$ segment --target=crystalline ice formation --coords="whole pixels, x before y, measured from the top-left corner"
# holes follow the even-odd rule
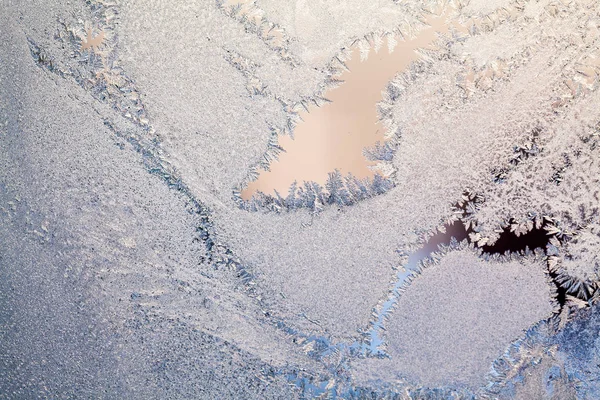
[[[571,241],[566,243],[564,250],[564,257],[560,258],[561,266],[572,275],[580,277],[585,280],[594,281],[598,281],[600,272],[600,262],[597,250],[600,245],[600,237],[598,224],[593,224],[578,232],[576,236]]]
[[[598,227],[599,125],[598,100],[600,8],[595,0],[448,1],[216,1],[188,3],[54,0],[47,2],[1,2],[0,10],[0,398],[315,398],[550,398],[598,398],[597,373]],[[402,73],[385,82],[382,99],[373,110],[386,128],[385,140],[363,151],[387,177],[375,195],[356,180],[353,192],[345,192],[335,171],[327,187],[329,197],[320,198],[304,187],[304,205],[284,193],[267,201],[282,213],[240,209],[235,194],[257,166],[273,164],[279,136],[293,134],[301,109],[324,106],[326,89],[343,84],[337,78],[354,47],[365,62],[418,36],[436,15],[449,25]],[[431,252],[421,246],[440,232],[462,226],[460,246],[447,237],[424,269],[406,264],[407,255]]]
[[[260,5],[270,19],[286,27],[288,34],[294,37],[292,49],[304,62],[311,66],[321,66],[326,63],[348,42],[348,38],[358,38],[377,32],[395,32],[397,36],[402,37],[399,28],[403,22],[407,28],[421,24],[417,17],[416,9],[408,14],[406,8],[417,8],[408,1],[405,9],[396,6],[392,0],[387,0],[375,3],[354,0],[342,3],[336,3],[314,0],[281,3],[273,0],[261,1]],[[408,34],[411,29],[407,29],[403,32]]]
[[[524,337],[515,341],[501,358],[495,362],[494,369],[495,381],[487,385],[485,393],[486,397],[505,398],[584,399],[595,398],[599,395],[597,382],[598,376],[598,336],[600,329],[598,322],[598,305],[589,308],[579,309],[572,317],[572,321],[558,331],[551,323],[543,322],[530,329]]]
[[[424,269],[422,273],[402,294],[386,325],[387,351],[391,360],[372,361],[382,365],[376,368],[386,371],[371,377],[388,380],[397,377],[429,387],[466,387],[475,389],[485,384],[485,376],[493,360],[500,356],[511,339],[520,335],[521,331],[550,316],[553,310],[550,304],[551,290],[544,272],[544,262],[530,260],[505,262],[483,261],[469,249],[449,251],[436,263]],[[527,310],[522,309],[522,304],[528,304]]]

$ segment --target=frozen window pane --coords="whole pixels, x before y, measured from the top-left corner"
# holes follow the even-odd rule
[[[422,1],[222,0],[176,4],[167,1],[51,0],[44,2],[0,2],[0,398],[458,398],[598,398],[597,358],[600,232],[600,90],[600,4],[587,0],[484,0]]]

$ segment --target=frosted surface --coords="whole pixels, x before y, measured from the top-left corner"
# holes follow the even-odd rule
[[[553,310],[549,302],[550,292],[541,262],[483,262],[471,249],[453,251],[443,256],[438,264],[425,269],[419,278],[404,292],[387,324],[387,351],[391,358],[371,367],[372,379],[387,374],[431,387],[456,386],[466,386],[476,388],[483,385],[492,361],[504,353],[506,343],[537,322],[551,315]],[[528,304],[527,310],[522,310],[522,304]]]
[[[266,0],[193,2],[89,0],[31,2],[0,0],[0,398],[260,398],[596,398],[600,240],[600,91],[600,4],[589,0],[445,1],[290,1]],[[298,187],[249,200],[240,193],[264,169],[281,167],[275,156],[299,129],[303,116],[328,111],[327,93],[345,85],[340,76],[353,76],[361,67],[420,36],[435,19],[442,27],[401,66],[385,65],[386,77],[361,78],[372,96],[357,110],[372,119],[353,133],[361,136],[364,125],[382,127],[377,145],[362,152],[376,172],[368,182],[337,175],[333,164],[312,183],[285,170]],[[322,155],[308,144],[296,156]]]

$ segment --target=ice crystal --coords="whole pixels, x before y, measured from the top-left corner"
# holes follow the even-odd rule
[[[173,5],[165,1],[80,0],[67,2],[2,2],[0,18],[0,398],[454,398],[597,398],[600,202],[600,90],[600,4],[586,0],[317,1],[223,0]],[[358,151],[370,173],[361,177],[333,164],[318,181],[291,176],[282,189],[243,198],[241,190],[264,170],[274,169],[287,150],[283,140],[298,140],[304,117],[333,105],[327,94],[343,87],[355,66],[386,59],[417,41],[406,67],[391,67],[389,75],[364,76],[376,98],[369,110],[377,137]]]

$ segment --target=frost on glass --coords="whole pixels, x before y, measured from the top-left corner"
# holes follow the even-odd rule
[[[597,380],[600,219],[599,145],[600,5],[590,0],[321,1],[231,0],[183,3],[94,0],[63,2],[0,2],[0,398],[597,398],[599,391]],[[354,141],[325,129],[313,144],[301,126],[321,127],[316,116],[340,109],[338,120]],[[320,158],[325,166],[314,175],[287,166],[285,156]],[[255,187],[269,171],[284,176],[278,185]],[[352,154],[359,168],[348,168],[338,155]],[[324,147],[346,142],[355,146],[323,153]],[[346,102],[359,108],[335,108]]]

